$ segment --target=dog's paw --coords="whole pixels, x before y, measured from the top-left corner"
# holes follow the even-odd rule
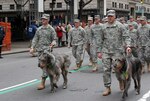
[[[67,89],[67,85],[63,85],[63,89]]]
[[[52,90],[49,92],[54,93],[56,92],[56,89],[50,89]]]
[[[57,84],[55,83],[52,85],[56,88],[58,88]]]

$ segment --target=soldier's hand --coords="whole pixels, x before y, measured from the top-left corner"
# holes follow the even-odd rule
[[[102,57],[102,53],[99,52],[98,54],[98,58],[101,59]]]
[[[68,45],[68,48],[70,48],[70,45]]]
[[[29,50],[30,54],[32,54],[34,53],[34,49],[32,48],[30,48],[30,52]]]
[[[50,48],[53,48],[55,46],[52,44],[50,44]]]

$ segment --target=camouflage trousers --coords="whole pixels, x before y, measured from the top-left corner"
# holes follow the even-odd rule
[[[102,64],[104,72],[103,73],[103,78],[104,86],[106,87],[110,87],[111,85],[111,76],[112,64],[113,60],[115,60],[117,58],[123,57],[123,53],[119,53],[115,54],[114,52],[114,54],[110,54],[102,53],[103,54],[102,59]]]
[[[97,49],[96,45],[92,45],[88,44],[86,46],[86,50],[90,58],[89,60],[93,63],[95,63],[93,64],[97,63]]]
[[[97,63],[97,59],[98,59],[97,53],[98,47],[96,45],[92,45],[91,48],[91,53],[92,61],[93,63]]]
[[[143,66],[145,65],[145,63],[146,59],[150,59],[150,46],[146,46],[148,47],[143,47],[139,48],[138,56],[141,61]]]
[[[74,57],[76,60],[76,64],[80,64],[81,60],[81,57],[83,53],[83,44],[79,45],[72,45],[72,53]]]

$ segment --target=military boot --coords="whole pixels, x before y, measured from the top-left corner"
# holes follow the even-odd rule
[[[98,68],[97,63],[93,63],[93,67],[92,71],[95,72],[99,69]]]
[[[109,96],[107,95],[111,94],[111,88],[109,87],[107,87],[105,91],[104,91],[102,95],[105,96]]]
[[[45,88],[45,84],[46,78],[44,77],[42,77],[41,83],[38,85],[37,90],[41,90]]]
[[[75,65],[77,66],[73,69],[75,70],[78,70],[80,67],[81,66],[80,63]]]
[[[92,66],[93,64],[93,63],[91,59],[89,60],[89,64],[87,65]]]
[[[119,86],[122,93],[124,89],[124,84],[122,80],[119,80]]]

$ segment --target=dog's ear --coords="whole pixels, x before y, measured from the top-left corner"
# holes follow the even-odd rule
[[[56,59],[54,55],[55,54],[49,53],[48,52],[47,56],[49,63],[54,64],[55,64]]]

